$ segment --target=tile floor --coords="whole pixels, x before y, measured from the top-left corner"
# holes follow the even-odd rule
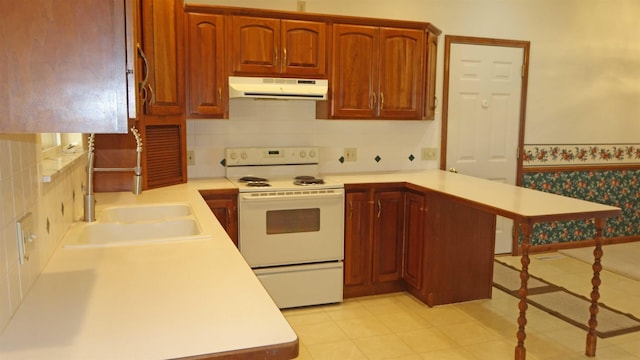
[[[300,359],[404,359],[431,359],[446,360],[461,359],[488,360],[513,359],[517,327],[518,299],[494,288],[492,299],[429,308],[406,293],[401,293],[350,299],[340,304],[285,310],[284,314],[299,336],[300,342]],[[530,305],[527,314],[527,359],[561,360],[590,359],[584,355],[586,332],[560,320]],[[585,296],[591,291],[590,281],[592,272],[588,264],[555,253],[535,255],[531,258],[530,273]],[[604,271],[602,275],[601,301],[614,308],[640,317],[640,282]],[[640,360],[640,332],[598,340],[596,359],[622,360],[633,359]],[[502,256],[503,261],[519,267],[519,257]],[[588,307],[584,315],[588,318]]]

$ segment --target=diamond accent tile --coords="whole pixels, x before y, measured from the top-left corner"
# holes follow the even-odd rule
[[[344,163],[345,159],[344,156],[341,156],[338,160],[340,163]]]
[[[407,158],[411,161],[413,161],[415,158],[416,157],[412,154]]]
[[[373,159],[377,162],[380,162],[382,158],[378,155]]]

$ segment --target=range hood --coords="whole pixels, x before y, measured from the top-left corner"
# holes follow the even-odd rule
[[[328,84],[328,80],[324,79],[306,79],[284,78],[246,77],[229,76],[229,98],[260,98],[283,99],[316,100],[324,100],[327,98]]]

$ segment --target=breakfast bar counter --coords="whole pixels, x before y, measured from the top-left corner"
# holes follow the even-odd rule
[[[619,208],[468,176],[440,170],[427,171],[332,175],[330,179],[348,184],[385,183],[403,184],[409,189],[431,193],[436,200],[431,203],[436,213],[426,217],[444,217],[427,224],[437,228],[435,234],[438,238],[432,252],[455,254],[460,247],[476,247],[478,242],[485,243],[482,247],[466,250],[475,255],[465,259],[456,259],[454,255],[441,260],[439,254],[431,257],[432,266],[441,276],[429,278],[431,283],[438,283],[443,276],[462,283],[470,275],[461,274],[457,277],[450,275],[454,268],[466,267],[476,277],[475,271],[489,275],[479,278],[491,282],[492,262],[488,259],[493,253],[493,239],[489,239],[489,233],[495,230],[495,216],[503,216],[514,220],[522,237],[521,249],[521,280],[517,340],[514,359],[521,360],[526,358],[525,333],[529,272],[529,250],[533,224],[550,221],[580,219],[592,219],[595,227],[595,242],[591,299],[589,325],[585,352],[587,356],[595,356],[597,337],[595,331],[597,320],[602,250],[602,235],[608,218],[621,215]],[[449,293],[453,287],[449,284],[435,285],[435,292]],[[435,297],[429,292],[426,303]],[[455,244],[449,244],[453,240],[460,242]],[[440,206],[444,202],[451,206]],[[468,222],[472,216],[473,222]],[[491,231],[491,221],[494,227]]]

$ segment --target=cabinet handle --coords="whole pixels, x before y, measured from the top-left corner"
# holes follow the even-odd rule
[[[218,91],[218,104],[221,104],[222,102],[222,90],[219,86]]]
[[[382,92],[380,94],[380,110],[382,110],[384,106],[384,96]]]
[[[287,65],[287,50],[285,47],[283,50],[283,58],[282,63],[283,67],[286,67]]]
[[[278,57],[279,59],[278,52],[278,48],[274,48],[274,64],[277,68],[278,62]]]
[[[144,52],[139,42],[136,45],[137,51],[140,57],[142,58],[144,66],[144,77],[142,80],[139,85],[139,90],[141,94],[142,98],[142,102],[145,103],[147,99],[147,90],[146,90],[149,74],[149,68],[148,61]]]
[[[351,218],[353,213],[353,201],[350,201],[349,204],[349,212],[348,217]]]
[[[377,102],[377,97],[376,92],[373,92],[371,96],[370,94],[370,109],[374,109],[375,106]]]
[[[436,97],[434,97],[434,109],[438,107],[439,103],[438,102],[438,98]]]
[[[377,200],[378,211],[377,214],[377,218],[380,218],[381,214],[381,201],[379,200]]]
[[[227,207],[226,209],[227,215],[227,226],[225,227],[229,228],[231,221],[231,212],[230,208]]]
[[[149,105],[154,105],[156,101],[155,94],[155,93],[150,83],[148,84],[147,85],[148,90],[149,88],[150,98]]]

